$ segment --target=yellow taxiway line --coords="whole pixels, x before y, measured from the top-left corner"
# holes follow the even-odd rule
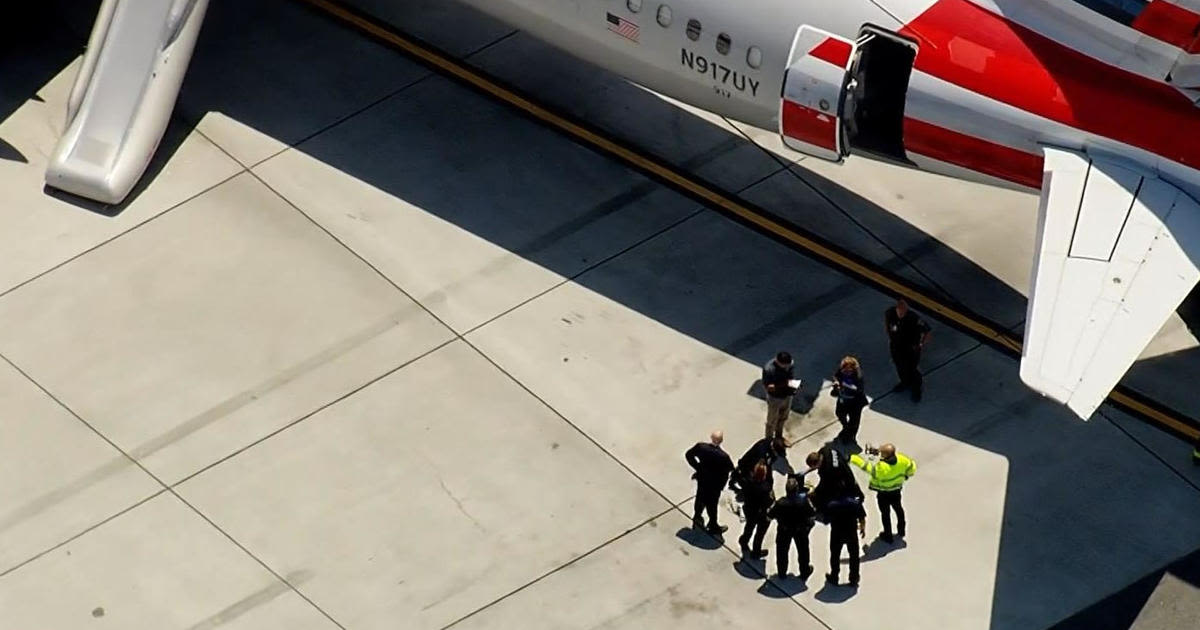
[[[903,297],[911,304],[1011,355],[1020,356],[1022,341],[1001,326],[963,308],[949,303],[855,255],[851,254],[700,179],[641,151],[628,147],[581,122],[554,111],[521,94],[497,80],[428,44],[400,32],[372,17],[365,15],[334,0],[302,0],[353,28],[404,52],[443,74],[468,85],[572,137],[575,141],[600,151],[682,192],[843,272],[856,277],[885,292]],[[1109,402],[1171,433],[1189,440],[1200,438],[1200,422],[1136,393],[1124,386],[1119,385],[1108,397]]]

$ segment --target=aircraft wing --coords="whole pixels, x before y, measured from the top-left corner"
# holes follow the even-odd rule
[[[1065,404],[1086,420],[1097,408],[1200,278],[1200,204],[1171,184],[1134,168],[1065,149],[1046,148],[1043,185],[1039,211],[1038,248],[1031,285],[1020,374],[1025,384]]]

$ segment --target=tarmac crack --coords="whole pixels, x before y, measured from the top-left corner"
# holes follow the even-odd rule
[[[465,509],[461,501],[448,487],[445,483],[441,475],[434,469],[439,485],[444,493],[455,505],[460,512],[465,516],[482,532],[488,531],[478,520]]]

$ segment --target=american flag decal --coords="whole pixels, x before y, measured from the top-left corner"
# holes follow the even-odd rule
[[[608,30],[618,34],[634,42],[638,41],[640,30],[638,25],[630,21],[615,15],[611,13],[607,13]]]

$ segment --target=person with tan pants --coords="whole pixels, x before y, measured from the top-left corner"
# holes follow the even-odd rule
[[[799,382],[794,379],[792,356],[786,352],[780,352],[762,368],[762,380],[766,393],[766,401],[768,406],[765,430],[765,439],[771,439],[781,437],[785,423],[789,415],[794,393]]]

